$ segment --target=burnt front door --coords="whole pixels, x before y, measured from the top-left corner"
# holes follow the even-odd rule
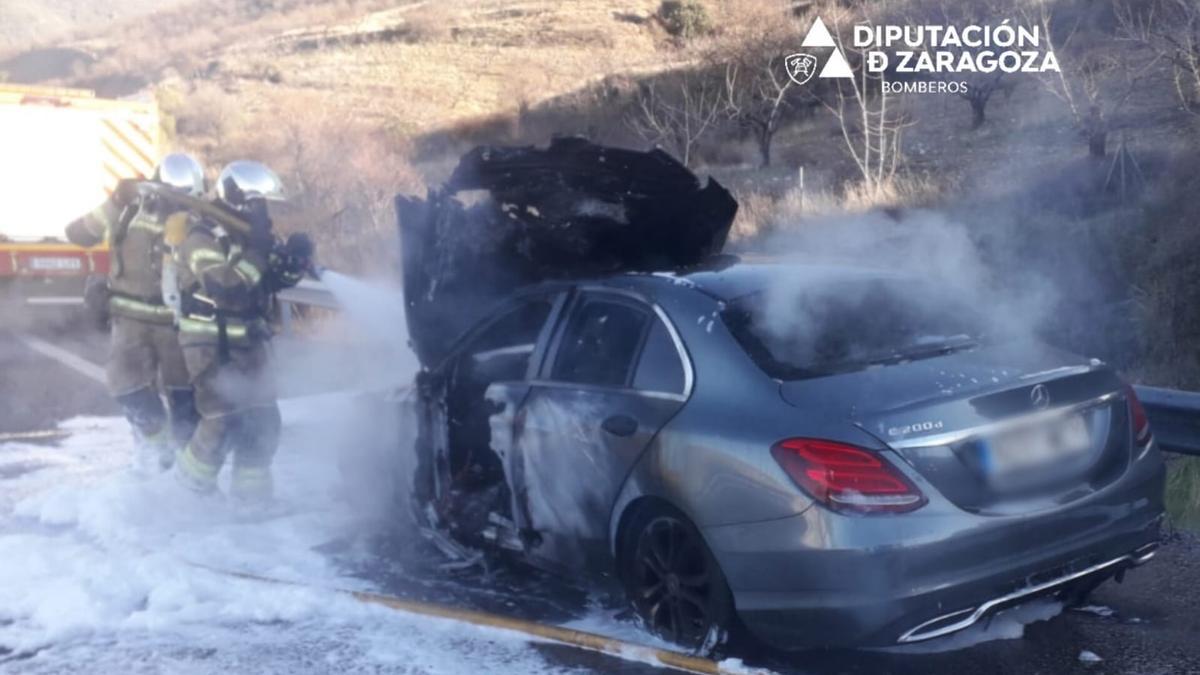
[[[675,333],[658,310],[642,300],[616,292],[585,291],[577,295],[551,345],[550,354],[515,413],[509,466],[514,492],[514,511],[522,528],[534,533],[530,557],[550,567],[573,570],[596,566],[604,560],[611,508],[634,463],[686,399],[690,384],[690,370]]]

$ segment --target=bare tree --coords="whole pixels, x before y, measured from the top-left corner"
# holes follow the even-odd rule
[[[1066,105],[1077,129],[1085,140],[1091,157],[1104,157],[1107,153],[1107,139],[1113,128],[1113,119],[1136,92],[1142,76],[1154,65],[1154,58],[1137,65],[1127,55],[1117,56],[1105,49],[1106,40],[1086,40],[1081,38],[1078,20],[1056,40],[1054,14],[1052,10],[1042,5],[1034,16],[1051,49],[1057,54],[1060,70],[1043,72],[1042,81],[1047,90]]]
[[[1011,92],[1013,85],[1010,81],[1005,80],[1003,71],[997,70],[993,73],[964,73],[961,79],[967,82],[968,86],[965,91],[960,91],[957,95],[967,101],[970,106],[972,113],[971,130],[977,130],[986,123],[986,108],[995,93],[1002,91],[1006,93]]]
[[[990,21],[992,17],[1006,15],[1014,9],[1013,0],[974,0],[968,3],[957,0],[916,0],[910,4],[906,14],[911,24],[971,25],[981,25]],[[945,75],[943,79],[952,79],[957,82],[965,82],[968,87],[957,92],[957,96],[967,102],[972,114],[971,129],[976,131],[986,123],[987,107],[996,93],[1003,92],[1007,97],[1015,85],[1014,79],[1005,76],[1003,71],[997,69],[993,72],[964,72]],[[964,47],[964,51],[978,54],[984,47]]]
[[[1155,0],[1151,2],[1116,3],[1116,13],[1120,34],[1123,38],[1133,40],[1148,47],[1171,64],[1176,92],[1184,111],[1200,116],[1200,0]]]
[[[820,101],[836,118],[848,150],[862,177],[864,187],[870,193],[875,193],[888,185],[898,170],[902,156],[902,131],[913,123],[903,111],[898,98],[885,87],[886,73],[871,73],[866,66],[866,48],[848,47],[843,35],[844,17],[839,16],[834,19],[832,32],[839,49],[852,63],[856,61],[860,64],[854,77],[832,79],[831,93],[821,97]]]
[[[783,20],[762,26],[752,26],[716,50],[709,58],[716,68],[725,70],[722,97],[726,116],[737,125],[751,133],[758,148],[762,168],[772,164],[772,143],[789,109],[795,92],[795,83],[785,72],[784,55],[788,53],[789,41],[795,38]]]
[[[632,110],[626,117],[626,124],[646,142],[663,147],[676,156],[686,165],[690,166],[694,149],[699,140],[715,126],[722,113],[721,91],[712,77],[704,73],[686,72],[679,76],[678,82],[674,86],[652,81],[642,84],[635,96]]]

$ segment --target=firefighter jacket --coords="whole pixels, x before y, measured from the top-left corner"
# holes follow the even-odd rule
[[[169,325],[174,322],[173,312],[163,304],[161,286],[164,250],[163,235],[164,225],[171,216],[180,217],[178,210],[151,196],[138,198],[124,208],[111,198],[88,214],[69,225],[65,234],[71,242],[84,247],[95,246],[107,240],[111,249],[109,281],[109,309],[115,315],[153,323]]]
[[[269,252],[248,245],[244,237],[203,219],[193,223],[181,245],[175,250],[182,300],[182,314],[179,321],[180,341],[185,347],[209,344],[226,353],[230,347],[244,347],[268,338],[270,334],[267,320],[271,297],[268,260]]]

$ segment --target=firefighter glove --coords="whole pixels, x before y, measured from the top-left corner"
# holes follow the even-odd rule
[[[286,243],[276,245],[270,257],[271,267],[274,273],[275,284],[278,289],[289,288],[298,284],[313,267],[312,257],[315,247],[310,237],[303,233],[292,233]]]
[[[140,195],[138,181],[131,179],[123,179],[118,182],[117,186],[112,195],[113,202],[120,208],[124,208],[136,202]]]

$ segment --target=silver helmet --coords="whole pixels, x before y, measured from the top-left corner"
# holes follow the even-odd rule
[[[242,209],[248,202],[258,199],[272,201],[282,201],[285,197],[281,180],[271,169],[259,162],[246,160],[237,160],[226,165],[217,178],[216,191],[218,199],[236,209]]]
[[[151,179],[197,198],[204,193],[204,179],[203,168],[197,159],[185,153],[172,153],[165,156],[157,166]]]

